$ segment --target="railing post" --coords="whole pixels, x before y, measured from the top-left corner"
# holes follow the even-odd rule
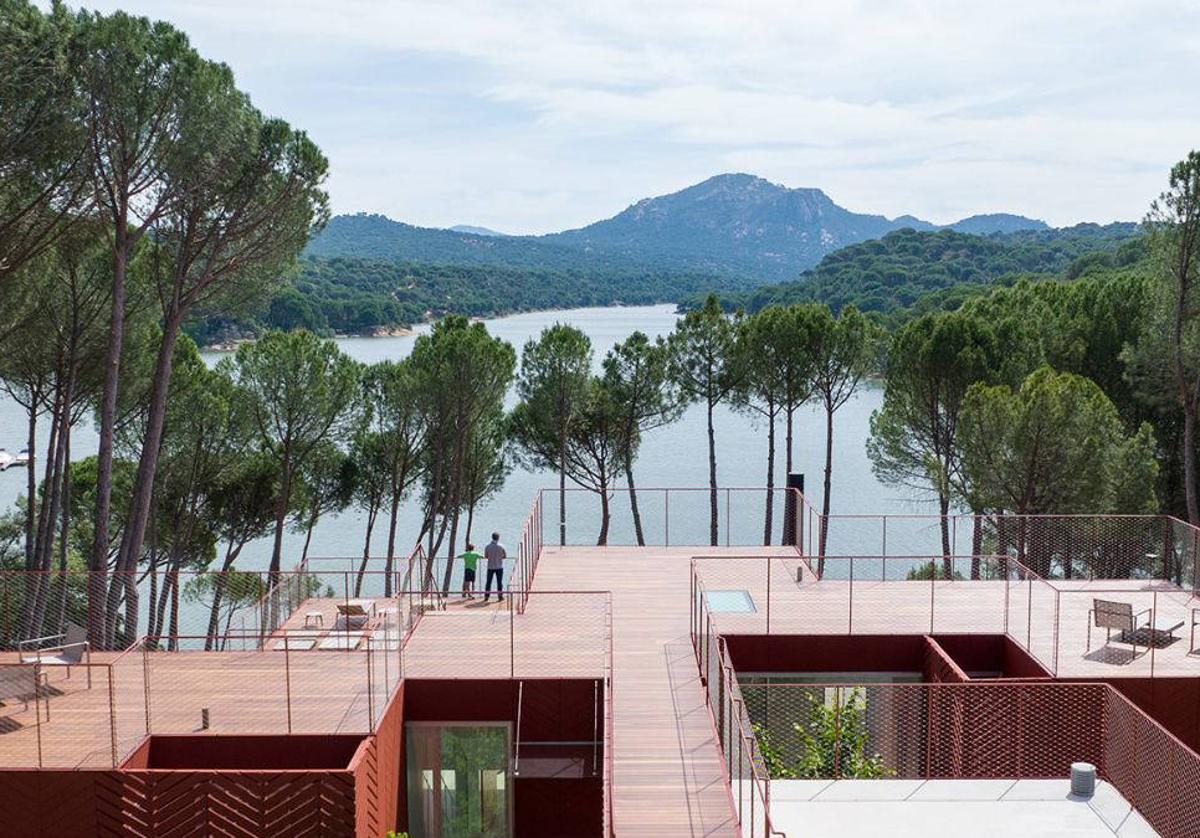
[[[374,733],[374,694],[373,671],[373,651],[369,637],[366,644],[365,657],[367,668],[366,678],[367,686],[368,714],[368,733]],[[288,704],[289,710],[288,716],[289,720],[289,733],[291,732],[290,727],[290,678],[289,680],[289,700]]]
[[[1028,590],[1027,613],[1027,649],[1032,655],[1031,638],[1032,608],[1032,597],[1033,579],[1030,575]]]
[[[515,622],[512,604],[512,597],[511,592],[507,598],[510,621],[510,678],[515,678]]]
[[[766,564],[766,634],[769,636],[771,632],[771,566],[772,558],[769,556],[765,558]]]
[[[1154,627],[1156,623],[1157,611],[1157,591],[1153,591],[1152,596],[1151,621],[1150,620],[1151,630],[1149,633],[1150,657],[1150,677],[1154,678],[1155,662],[1155,649],[1156,647]]]
[[[853,634],[853,600],[854,578],[854,558],[850,556],[849,563],[850,567],[849,572],[848,601],[848,627],[847,634]]]
[[[1056,587],[1055,592],[1055,612],[1054,635],[1053,673],[1057,678],[1058,670],[1059,644],[1060,610],[1061,592]]]
[[[40,699],[41,694],[40,685],[40,665],[35,663],[32,669],[33,677],[33,690],[35,709],[35,721],[38,761],[38,768],[44,767]],[[48,693],[46,697],[48,718],[49,698]]]
[[[110,715],[110,737],[112,766],[115,770],[118,766],[117,724],[115,713],[115,704],[113,680],[113,669],[110,663],[107,668],[108,690],[108,695]],[[35,680],[37,676],[37,669],[35,666]]]
[[[151,699],[149,653],[144,640],[142,646],[143,674],[144,698],[145,729],[146,735],[151,735]]]
[[[664,546],[670,546],[669,535],[669,501],[670,489],[664,489]]]
[[[837,685],[834,689],[835,708],[834,735],[833,773],[835,779],[841,779],[840,752],[841,747],[840,734],[840,721],[842,704],[841,697],[842,688]]]
[[[731,490],[727,487],[725,491],[726,498],[725,521],[725,539],[727,547],[731,545],[730,528],[730,520]]]
[[[882,516],[882,543],[881,556],[886,557],[887,553],[887,520],[888,516],[886,514]]]
[[[285,633],[284,640],[285,682],[286,714],[287,728],[288,734],[292,733],[291,680],[290,682],[290,657],[289,642]],[[369,679],[368,680],[368,692],[370,692]]]
[[[930,634],[934,633],[935,586],[937,569],[937,563],[935,559],[931,558],[930,563],[930,608],[929,612],[930,626]]]

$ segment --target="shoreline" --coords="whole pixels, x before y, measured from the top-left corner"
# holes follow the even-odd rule
[[[471,322],[487,322],[522,315],[577,311],[593,309],[632,308],[652,308],[662,306],[672,306],[677,313],[680,305],[679,301],[672,301],[632,304],[618,301],[607,305],[575,306],[557,308],[517,309],[486,315],[466,315]],[[336,333],[330,335],[330,339],[341,340],[349,339],[391,337],[409,337],[417,335],[419,327],[429,325],[437,321],[438,317],[429,316],[417,323],[404,326],[380,326],[368,332]],[[235,352],[240,345],[254,342],[256,337],[238,337],[199,347],[201,352],[213,352],[226,353]]]

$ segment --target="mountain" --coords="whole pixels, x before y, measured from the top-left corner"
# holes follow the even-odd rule
[[[838,249],[906,228],[922,231],[945,229],[982,235],[1048,229],[1044,222],[1008,214],[975,215],[944,228],[908,214],[891,219],[881,215],[856,213],[839,206],[819,188],[788,188],[749,174],[721,174],[674,193],[641,200],[616,215],[581,228],[539,236],[507,236],[488,229],[463,225],[449,230],[417,227],[376,215],[337,215],[307,248],[309,256],[379,259],[416,263],[585,271],[676,271],[770,282],[792,280]]]
[[[481,236],[489,236],[496,237],[507,236],[507,234],[484,227],[471,225],[456,225],[446,229],[452,232]]]
[[[1003,213],[974,215],[951,224],[946,227],[957,232],[970,234],[985,235],[1000,233],[1013,233],[1025,230],[1046,230],[1051,229],[1046,222],[1017,215]]]
[[[743,273],[765,279],[789,278],[820,261],[825,254],[851,243],[878,237],[895,228],[897,223],[879,215],[856,214],[837,205],[819,188],[787,188],[748,174],[723,174],[669,195],[643,199],[614,217],[577,229],[541,238],[577,248],[589,253],[641,260],[668,260],[696,270]]]

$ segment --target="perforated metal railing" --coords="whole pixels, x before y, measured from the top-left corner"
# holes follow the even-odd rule
[[[769,777],[736,675],[722,638],[718,635],[703,580],[693,573],[691,590],[692,608],[692,642],[702,676],[707,706],[711,713],[723,757],[723,768],[729,787],[732,807],[744,838],[768,838],[785,834],[772,826],[770,811]]]
[[[1195,589],[1200,582],[1197,571],[1200,561],[1200,529],[1169,515],[1023,515],[1007,514],[897,515],[869,514],[823,516],[805,497],[800,495],[797,530],[802,551],[816,561],[823,556],[941,556],[1006,555],[1014,558],[1046,580],[1153,579],[1168,581],[1186,590]]]
[[[692,641],[726,765],[734,808],[745,836],[765,835],[776,830],[770,817],[771,781],[783,779],[900,778],[920,779],[1065,778],[1072,761],[1089,760],[1162,835],[1173,838],[1200,834],[1200,757],[1108,684],[1049,682],[899,684],[773,683],[763,675],[746,684],[739,682],[720,634],[728,614],[713,615],[704,578],[692,574]]]
[[[868,684],[774,683],[742,684],[741,691],[770,781],[793,779],[1065,779],[1073,761],[1089,761],[1161,835],[1174,838],[1200,835],[1200,757],[1109,685],[1096,683],[1009,683]]]
[[[693,572],[702,573],[707,588],[747,599],[748,608],[719,614],[718,619],[723,632],[762,634],[1005,634],[1053,675],[1067,677],[1126,676],[1193,675],[1200,613],[1200,597],[1165,580],[1046,580],[1010,556],[946,557],[826,557],[821,578],[812,558],[775,556],[697,557]],[[1130,633],[1098,627],[1094,609],[1099,600],[1127,609],[1136,629]]]

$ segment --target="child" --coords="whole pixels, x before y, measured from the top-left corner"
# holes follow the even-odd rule
[[[462,594],[465,599],[474,599],[473,593],[475,586],[475,580],[477,564],[482,555],[476,552],[473,543],[468,542],[466,545],[466,551],[460,557],[464,565]]]

